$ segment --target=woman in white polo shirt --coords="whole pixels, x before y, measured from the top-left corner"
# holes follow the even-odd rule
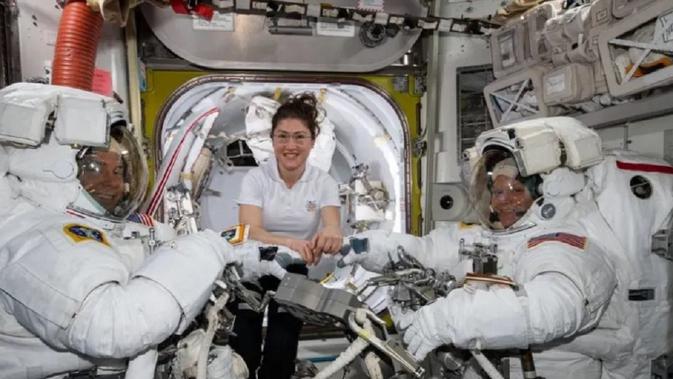
[[[335,253],[340,249],[342,241],[337,182],[326,173],[306,163],[319,131],[317,100],[312,94],[302,94],[289,99],[279,107],[272,119],[271,133],[275,158],[260,166],[249,171],[242,181],[239,203],[239,223],[250,224],[250,238],[269,244],[285,246],[299,253],[307,264],[317,263],[322,253]],[[232,342],[232,346],[244,359],[250,371],[250,378],[269,379],[289,379],[293,373],[299,334],[302,322],[281,309],[272,300],[268,310],[268,322],[263,354],[261,350],[262,338],[262,315],[242,308],[238,309],[234,330],[237,335]],[[259,283],[264,290],[276,290],[280,281],[274,277],[269,276],[260,278]],[[288,272],[307,274],[307,266],[303,264],[287,266]]]

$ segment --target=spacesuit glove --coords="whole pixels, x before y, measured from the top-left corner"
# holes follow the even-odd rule
[[[190,234],[178,237],[178,239],[182,240],[195,239],[206,240],[217,252],[222,261],[223,265],[225,265],[233,262],[237,259],[233,253],[233,246],[228,243],[225,239],[221,237],[215,232],[206,228],[205,230]]]
[[[413,320],[416,312],[410,309],[402,307],[399,303],[392,303],[388,305],[388,310],[390,314],[397,331],[400,333],[404,332],[411,324]]]
[[[407,346],[407,351],[413,355],[416,360],[421,361],[433,350],[443,345],[451,344],[450,330],[443,316],[444,313],[442,307],[446,306],[442,300],[446,299],[439,299],[439,300],[422,308],[415,313],[411,324],[407,329],[404,335],[404,341]]]
[[[339,263],[340,266],[359,264],[366,270],[378,273],[382,273],[385,266],[389,263],[398,259],[397,250],[399,243],[395,240],[390,238],[391,233],[383,230],[371,230],[365,232],[356,234],[348,238],[344,238],[344,246],[351,246]],[[366,251],[361,251],[356,248],[354,239],[361,240],[366,239]]]
[[[268,275],[272,275],[281,280],[287,272],[276,260],[262,260],[260,254],[260,244],[255,241],[250,241],[243,244],[232,247],[236,262],[242,265],[243,276],[242,279],[248,281],[252,281],[257,279],[262,276]]]

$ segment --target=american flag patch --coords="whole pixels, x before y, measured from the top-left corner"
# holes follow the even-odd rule
[[[130,215],[127,219],[129,221],[142,224],[149,227],[154,227],[154,221],[151,216],[148,215],[143,213],[135,213]]]
[[[568,233],[558,232],[560,233],[552,233],[539,236],[530,239],[527,244],[529,249],[531,249],[543,243],[548,242],[558,242],[566,244],[582,250],[584,250],[586,246],[587,238],[585,237],[575,235]]]

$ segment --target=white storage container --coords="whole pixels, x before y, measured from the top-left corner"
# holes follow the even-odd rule
[[[613,24],[599,33],[599,46],[600,58],[605,72],[610,94],[617,97],[631,95],[652,88],[673,83],[673,39],[671,35],[673,28],[673,1],[657,1],[635,12],[631,16]]]
[[[576,63],[572,63],[552,70],[543,76],[544,103],[548,105],[569,104],[577,103],[591,99],[594,94],[594,80],[593,69],[591,65]]]
[[[590,4],[590,26],[592,30],[595,30],[602,27],[606,27],[614,21],[614,17],[612,12],[613,2],[615,0],[596,0]]]
[[[525,26],[523,21],[517,21],[517,22],[506,25],[495,31],[490,36],[494,77],[499,78],[516,71],[525,66],[526,59],[524,52],[527,42],[525,39]]]
[[[528,27],[528,36],[531,55],[537,63],[538,63],[544,60],[549,60],[551,55],[551,46],[548,41],[544,38],[544,31],[545,25],[548,20],[557,16],[560,9],[561,3],[557,1],[551,1],[539,5],[526,14],[526,18]]]
[[[555,113],[543,102],[543,76],[552,68],[547,65],[536,65],[490,83],[483,89],[493,126],[498,126],[521,120],[549,116]]]
[[[616,20],[612,15],[612,0],[595,0],[589,7],[588,19],[585,21],[584,28],[577,36],[577,41],[576,45],[571,45],[571,49],[567,53],[568,61],[576,63],[592,63],[599,59],[598,39],[600,31],[606,28]]]

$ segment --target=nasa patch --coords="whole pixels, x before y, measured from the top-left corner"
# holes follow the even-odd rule
[[[76,243],[93,240],[109,247],[110,245],[104,233],[96,229],[86,226],[78,224],[66,224],[63,229],[64,232],[70,239]]]
[[[317,203],[314,201],[310,200],[306,202],[306,211],[309,212],[315,212],[317,209]]]

